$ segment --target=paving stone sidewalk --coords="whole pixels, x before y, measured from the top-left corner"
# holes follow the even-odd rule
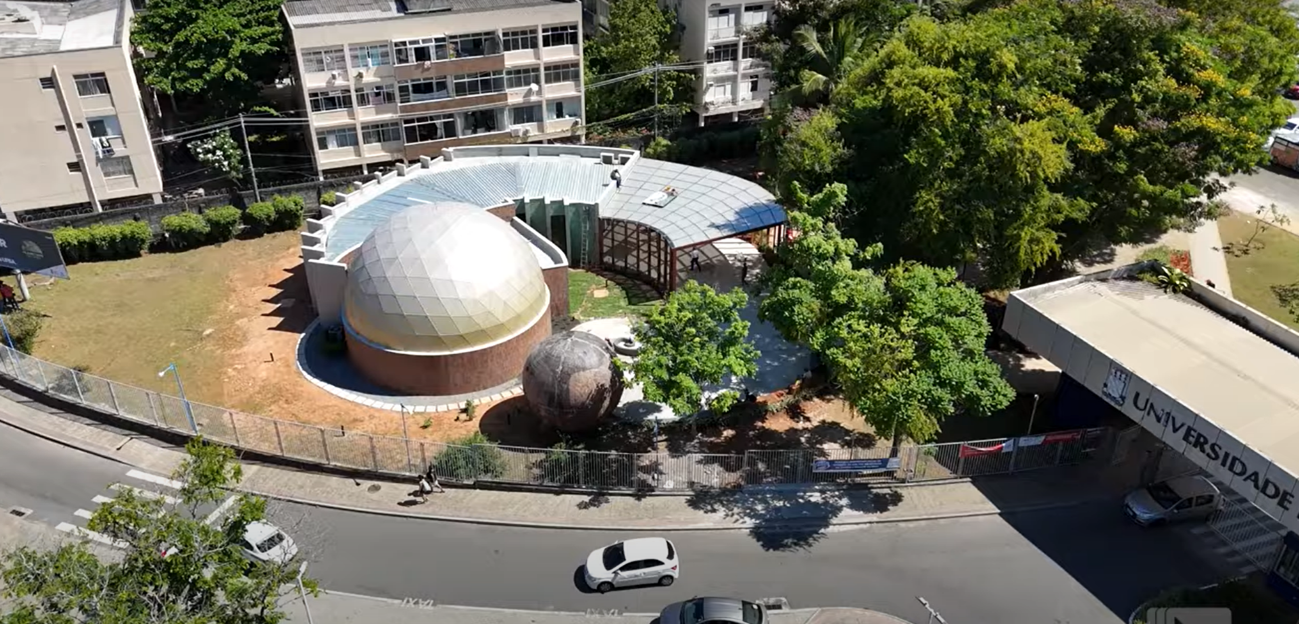
[[[275,498],[369,512],[477,522],[564,528],[637,530],[775,528],[782,525],[811,523],[833,525],[985,515],[1065,505],[1117,497],[1132,485],[1116,471],[1108,471],[1096,465],[1042,470],[1018,475],[964,481],[855,489],[751,488],[741,492],[702,492],[687,496],[648,496],[559,494],[448,488],[445,493],[431,495],[427,503],[416,504],[410,494],[417,484],[331,475],[264,464],[245,465],[243,490]],[[57,415],[50,406],[0,397],[0,422],[160,475],[170,475],[183,457],[182,450]]]
[[[308,598],[312,624],[609,624],[649,624],[657,618],[652,614],[616,614],[594,611],[590,613],[565,613],[442,606],[405,605],[393,601],[321,592],[321,596]],[[771,624],[910,624],[904,620],[886,614],[862,609],[842,608],[804,609],[785,612],[771,611]],[[296,600],[287,606],[289,621],[295,624],[309,624],[301,601]]]

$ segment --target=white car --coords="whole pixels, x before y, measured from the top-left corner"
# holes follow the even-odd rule
[[[243,554],[255,562],[265,562],[283,564],[293,559],[298,553],[298,549],[293,540],[277,527],[265,522],[252,522],[247,525],[241,544]]]
[[[1273,131],[1268,138],[1263,149],[1270,149],[1276,137],[1283,136],[1288,139],[1294,140],[1299,133],[1299,116],[1288,118],[1284,126]]]
[[[597,550],[590,554],[584,567],[585,581],[590,588],[603,593],[610,591],[616,587],[657,584],[663,586],[671,586],[679,574],[679,563],[675,548],[671,542],[663,538],[653,537],[622,541]]]

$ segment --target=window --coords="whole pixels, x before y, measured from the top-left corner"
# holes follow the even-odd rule
[[[392,142],[400,142],[402,139],[400,123],[394,121],[384,123],[368,125],[362,127],[362,139],[365,144],[374,144]]]
[[[66,129],[67,131],[66,125],[60,124],[55,126],[56,133],[57,132],[66,132]]]
[[[108,117],[88,118],[86,123],[89,127],[90,135],[95,138],[112,138],[121,136],[121,130],[116,116],[106,116]]]
[[[613,570],[627,561],[622,543],[618,543],[605,548],[602,554],[602,562],[606,570]]]
[[[463,114],[461,129],[464,135],[474,135],[495,132],[499,130],[498,125],[499,115],[496,109],[470,111]]]
[[[409,118],[403,121],[403,127],[406,144],[411,144],[453,138],[457,137],[454,116],[447,114]]]
[[[416,80],[403,82],[398,84],[398,99],[402,104],[444,99],[450,97],[446,78],[430,78],[432,79]]]
[[[78,173],[82,172],[81,162],[68,162],[66,164],[67,168],[70,173]]]
[[[333,90],[331,91],[323,91],[313,92],[308,95],[312,112],[320,112],[352,108],[352,97],[350,91],[346,90]]]
[[[504,90],[504,78],[502,70],[493,72],[482,72],[456,75],[454,79],[454,92],[457,97],[500,92]]]
[[[106,77],[104,73],[79,74],[73,76],[77,88],[78,94],[82,97],[90,97],[100,95],[106,95],[110,94],[110,90]]]
[[[505,52],[512,51],[534,49],[537,47],[537,36],[535,28],[527,30],[503,31],[502,36],[503,48]]]
[[[488,32],[449,36],[447,39],[452,52],[450,58],[462,58],[477,57],[501,53],[499,42],[496,38],[495,33]]]
[[[551,114],[549,119],[564,119],[576,117],[575,111],[579,109],[575,100],[566,102],[564,101],[556,101],[549,104]]]
[[[554,84],[562,82],[580,82],[581,78],[581,68],[579,63],[570,63],[561,65],[547,66],[545,69],[545,84]]]
[[[417,63],[436,60],[446,60],[448,56],[447,52],[446,39],[438,37],[393,42],[394,54],[397,64],[404,64]]]
[[[385,84],[380,85],[374,85],[358,88],[356,92],[356,100],[358,106],[377,106],[385,104],[393,104],[396,100],[396,94],[393,85]]]
[[[707,62],[711,63],[720,62],[732,62],[737,59],[738,51],[738,44],[728,44],[717,46],[709,50],[707,54]]]
[[[714,85],[711,90],[711,96],[710,100],[717,103],[729,104],[732,100],[732,84],[728,82]]]
[[[533,84],[541,84],[539,68],[535,68],[511,69],[505,71],[506,89],[526,88]]]
[[[306,50],[302,51],[302,69],[303,73],[346,71],[343,48],[330,48]]]
[[[714,13],[709,15],[707,24],[709,40],[721,39],[735,36],[735,17],[729,8],[717,9]]]
[[[39,79],[40,87],[45,90],[51,90],[55,88],[55,84],[52,77],[43,77]]]
[[[1195,498],[1192,504],[1193,507],[1203,507],[1208,506],[1213,504],[1215,499],[1213,495],[1202,495]]]
[[[371,68],[391,64],[391,57],[389,46],[385,44],[373,44],[350,47],[350,56],[353,67],[360,68]]]
[[[357,146],[357,135],[354,127],[341,128],[322,130],[317,133],[317,145],[319,150],[326,150]]]
[[[511,111],[512,124],[518,125],[536,123],[541,121],[541,111],[539,105],[514,108]]]
[[[757,58],[761,58],[760,48],[758,44],[751,41],[745,41],[743,45],[742,54],[742,58],[748,59]]]
[[[578,36],[578,25],[566,25],[564,26],[547,27],[542,29],[542,43],[543,47],[553,47],[565,45],[575,45],[579,43]]]
[[[750,95],[754,94],[758,92],[760,87],[760,80],[758,76],[754,76],[749,79],[748,86],[748,92]]]
[[[123,156],[106,158],[100,160],[99,165],[104,178],[128,177],[134,175],[133,168],[129,157]]]
[[[742,20],[743,25],[747,27],[764,25],[767,21],[768,17],[768,13],[765,5],[745,5]]]

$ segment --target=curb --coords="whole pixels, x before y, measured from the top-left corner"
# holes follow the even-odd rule
[[[856,526],[956,519],[1017,514],[1073,507],[1109,498],[1095,498],[1027,506],[1017,508],[878,518],[870,517],[837,522],[830,518],[828,522],[815,521],[763,523],[745,522],[729,524],[646,526],[562,524],[413,513],[345,505],[262,492],[246,488],[234,488],[239,491],[267,498],[309,506],[343,511],[401,518],[464,524],[555,530],[642,532],[720,531],[761,529],[770,531],[793,530],[810,526]],[[94,445],[72,438],[67,438],[0,417],[0,423],[43,439],[123,465],[140,468]]]

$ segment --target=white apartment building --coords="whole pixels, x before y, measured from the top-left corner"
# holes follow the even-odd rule
[[[161,200],[162,182],[130,57],[128,32],[132,9],[128,0],[80,0],[69,2],[0,1],[0,89],[7,93],[0,117],[0,208],[9,220],[31,210],[73,208],[94,212],[121,201]]]
[[[309,116],[317,164],[322,170],[375,165],[437,156],[443,148],[470,144],[552,140],[580,136],[584,123],[584,96],[582,86],[582,6],[572,0],[287,0],[283,7],[292,31],[299,83]]]
[[[751,35],[754,29],[767,24],[774,16],[775,0],[758,1],[660,0],[663,5],[676,11],[681,25],[681,55],[683,60],[706,63],[699,71],[694,110],[699,116],[701,125],[714,121],[734,121],[744,112],[762,109],[769,98],[772,86],[770,66],[758,54],[757,46]]]

